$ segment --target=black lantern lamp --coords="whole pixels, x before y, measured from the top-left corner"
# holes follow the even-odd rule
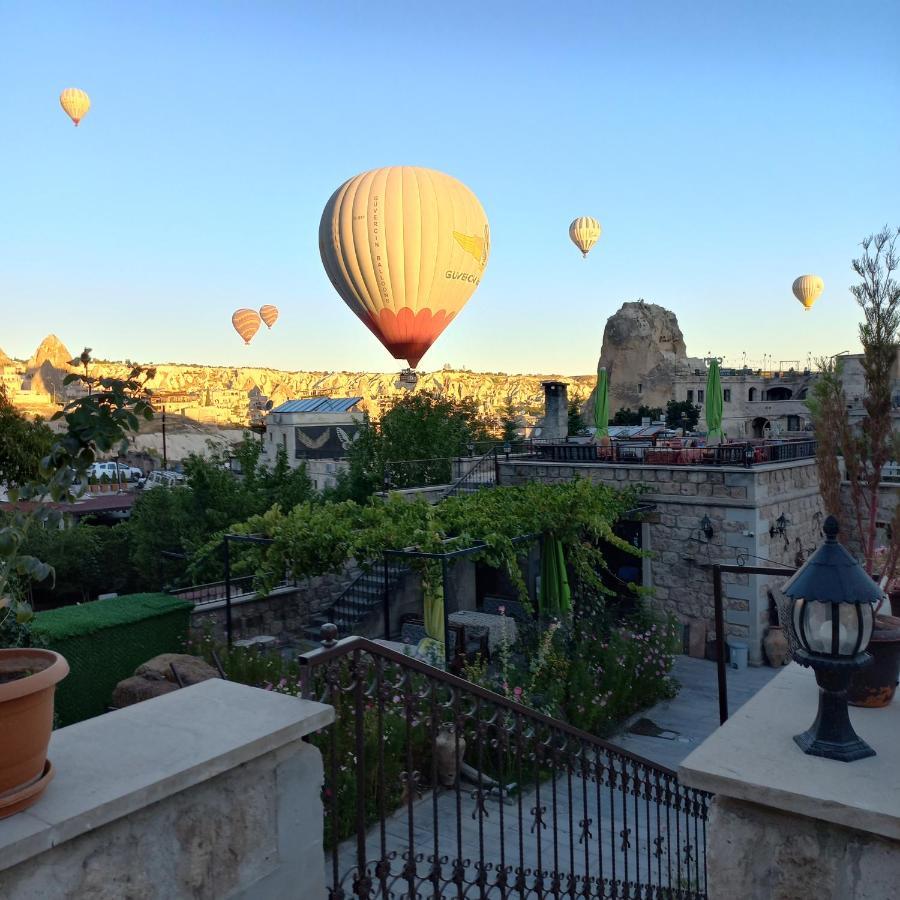
[[[799,664],[813,668],[820,689],[818,713],[812,727],[793,738],[805,753],[842,761],[852,761],[874,755],[875,751],[856,735],[849,720],[846,694],[852,674],[872,661],[871,655],[865,651],[872,633],[874,614],[873,604],[881,598],[882,591],[844,547],[837,542],[838,521],[830,515],[824,525],[825,541],[787,583],[782,592],[793,600],[793,628],[800,647],[793,656]]]
[[[714,527],[708,515],[704,515],[699,526],[706,537],[707,541],[711,540],[714,534]]]

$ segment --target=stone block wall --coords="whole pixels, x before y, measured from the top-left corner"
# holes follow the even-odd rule
[[[648,491],[641,499],[656,506],[645,530],[645,548],[653,552],[648,582],[654,589],[654,603],[662,610],[673,613],[684,624],[706,629],[708,636],[714,636],[714,618],[712,573],[709,567],[715,564],[771,565],[770,560],[793,567],[796,550],[802,546],[805,555],[817,541],[822,519],[814,459],[746,468],[742,467],[623,465],[512,460],[500,462],[500,484],[518,484],[533,480],[557,484],[580,476],[618,488],[642,484]],[[776,578],[740,573],[723,573],[726,633],[749,641],[750,661],[759,664],[763,659],[761,647],[768,621],[768,587]],[[791,522],[786,531],[788,549],[784,547],[785,537],[770,538],[769,528],[783,511]],[[701,526],[707,516],[714,530],[708,539]]]
[[[232,601],[232,624],[234,641],[261,635],[271,635],[283,642],[291,642],[303,638],[305,626],[319,613],[330,608],[359,571],[349,566],[346,571],[303,580],[298,586],[278,589],[264,597],[239,597]],[[192,630],[196,633],[210,632],[218,641],[225,641],[226,606],[223,600],[195,607],[192,616]]]

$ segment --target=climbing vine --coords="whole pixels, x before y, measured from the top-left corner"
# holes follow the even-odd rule
[[[421,499],[411,502],[396,496],[362,505],[348,501],[336,503],[302,503],[286,511],[277,506],[232,528],[235,533],[263,535],[274,543],[251,550],[243,564],[254,566],[265,587],[276,582],[287,572],[300,579],[338,571],[351,559],[361,562],[379,559],[383,550],[413,547],[432,554],[477,547],[472,557],[506,570],[524,598],[527,592],[516,560],[522,551],[520,538],[553,536],[562,543],[567,559],[581,582],[603,592],[599,573],[606,567],[599,545],[603,541],[634,553],[632,546],[613,534],[614,523],[638,502],[637,490],[620,491],[580,479],[557,485],[536,483],[495,488],[449,498],[434,506]]]

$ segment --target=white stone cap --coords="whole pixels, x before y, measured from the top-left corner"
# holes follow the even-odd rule
[[[850,718],[856,733],[876,751],[876,756],[848,763],[806,755],[793,741],[793,736],[806,730],[815,719],[818,706],[818,688],[812,671],[793,663],[768,684],[686,758],[678,770],[679,779],[686,785],[716,794],[900,840],[900,697],[887,708],[874,709],[850,707]]]
[[[41,852],[282,747],[324,727],[334,721],[334,709],[329,706],[216,678],[57,730],[53,735],[48,754],[56,773],[40,800],[26,811],[0,821],[0,871]]]

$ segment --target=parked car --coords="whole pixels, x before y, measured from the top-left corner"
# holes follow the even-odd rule
[[[157,470],[150,473],[144,481],[142,486],[146,490],[158,487],[173,487],[185,484],[185,478],[183,474],[177,472],[165,470]]]
[[[143,476],[143,472],[140,468],[129,465],[125,463],[107,460],[103,461],[94,462],[88,471],[88,476],[99,479],[105,474],[110,481],[139,481]]]

